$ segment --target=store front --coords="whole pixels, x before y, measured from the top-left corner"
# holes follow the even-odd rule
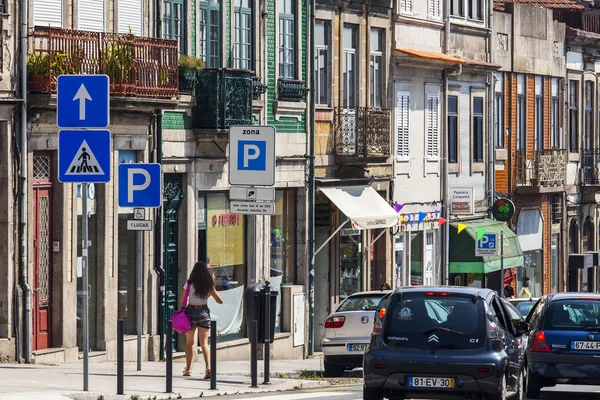
[[[480,219],[462,223],[454,222],[450,223],[449,264],[450,283],[461,286],[484,287],[499,291],[503,288],[503,282],[500,271],[503,266],[506,271],[512,268],[520,269],[523,264],[523,253],[518,239],[514,232],[503,223],[487,219]],[[498,241],[503,237],[503,256],[476,256],[476,245],[478,236],[482,231],[488,233],[495,233]],[[461,225],[461,231],[459,234],[459,225]]]
[[[543,232],[544,226],[540,211],[541,210],[537,209],[521,209],[518,216],[517,228],[517,232],[523,255],[523,268],[517,268],[517,289],[516,293],[517,297],[540,297],[543,293],[543,279],[544,273],[543,264]]]

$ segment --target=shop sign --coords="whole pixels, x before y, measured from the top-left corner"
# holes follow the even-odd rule
[[[360,229],[356,229],[344,228],[340,230],[341,236],[356,236],[360,235],[361,231]]]
[[[453,215],[474,215],[474,205],[473,188],[455,188],[450,190],[450,213]]]
[[[222,267],[239,265],[243,265],[245,261],[244,258],[245,240],[244,233],[244,216],[233,214],[229,208],[229,202],[224,194],[209,194],[206,201],[207,211],[207,219],[208,225],[206,234],[207,240],[207,256],[210,260],[212,267]]]
[[[515,208],[514,204],[511,200],[504,198],[496,200],[492,206],[492,211],[491,209],[492,214],[497,221],[508,221],[514,216],[515,212]]]

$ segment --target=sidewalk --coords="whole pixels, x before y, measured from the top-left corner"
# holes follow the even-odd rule
[[[210,381],[202,379],[204,372],[203,363],[195,363],[191,377],[182,377],[183,363],[173,362],[173,393],[165,393],[166,385],[166,364],[162,362],[143,362],[141,371],[136,371],[136,363],[125,363],[124,396],[117,396],[116,362],[89,363],[89,392],[83,392],[83,363],[52,365],[12,364],[0,364],[0,400],[65,400],[74,399],[78,400],[149,399],[197,399],[201,397],[218,396],[229,394],[254,393],[295,390],[328,386],[327,381],[303,380],[296,377],[303,371],[320,371],[322,367],[322,358],[315,358],[303,360],[271,360],[271,385],[262,385],[263,361],[258,361],[259,379],[259,388],[250,388],[250,361],[234,361],[218,363],[217,390],[210,391]]]

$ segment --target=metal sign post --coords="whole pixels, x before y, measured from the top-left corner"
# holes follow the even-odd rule
[[[110,181],[110,156],[112,152],[110,131],[103,129],[109,126],[110,114],[109,76],[105,75],[59,75],[57,82],[57,127],[77,130],[62,130],[58,132],[58,178],[61,183],[82,183],[81,197],[82,201],[82,314],[83,336],[83,381],[84,391],[89,391],[89,297],[90,291],[88,250],[89,246],[88,217],[88,183],[105,183]]]
[[[501,275],[500,273],[501,279],[500,297],[504,297],[504,248],[503,231],[501,231],[500,234],[500,257]]]

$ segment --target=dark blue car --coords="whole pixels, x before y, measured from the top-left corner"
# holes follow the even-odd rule
[[[600,384],[600,295],[591,293],[558,293],[543,296],[534,307],[528,317],[528,321],[531,327],[526,352],[526,374],[525,383],[526,393],[529,398],[535,399],[539,398],[541,388],[561,384],[583,384],[596,385]]]

